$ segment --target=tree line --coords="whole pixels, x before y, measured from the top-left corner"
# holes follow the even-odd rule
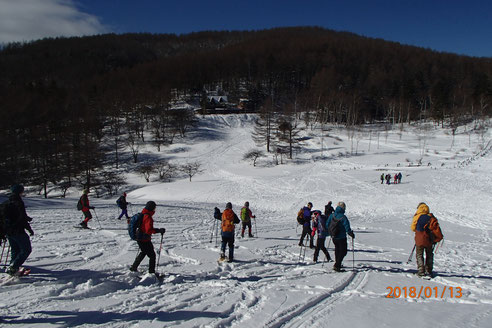
[[[315,27],[303,27],[250,31],[199,32],[184,35],[162,34],[113,34],[85,37],[45,39],[28,43],[14,43],[6,45],[0,50],[0,125],[0,185],[4,188],[15,181],[38,186],[46,193],[49,184],[65,190],[73,185],[102,186],[105,181],[113,181],[117,186],[120,170],[131,169],[145,171],[139,163],[141,144],[150,141],[158,150],[185,136],[195,123],[195,113],[188,110],[177,110],[173,104],[180,100],[195,103],[206,112],[203,100],[211,89],[228,96],[230,103],[238,103],[240,99],[247,99],[247,110],[259,113],[254,136],[256,142],[280,157],[292,157],[292,153],[299,144],[298,121],[301,117],[307,125],[333,123],[346,125],[349,130],[358,124],[385,121],[394,124],[424,120],[457,126],[465,120],[489,115],[492,96],[492,58],[475,58],[446,53]],[[121,157],[130,153],[129,159]]]

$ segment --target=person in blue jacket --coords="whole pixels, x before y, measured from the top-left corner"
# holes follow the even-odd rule
[[[310,246],[309,246],[311,249],[315,247],[313,242],[313,238],[311,235],[312,230],[311,229],[311,216],[312,212],[311,212],[313,205],[311,202],[308,202],[307,206],[303,207],[303,216],[304,220],[302,234],[299,242],[299,246],[303,246],[304,238],[306,235],[308,239],[309,238],[310,242]]]
[[[344,202],[339,202],[336,207],[335,212],[330,215],[326,223],[326,227],[328,231],[332,230],[329,224],[339,222],[336,224],[337,228],[334,235],[331,235],[333,242],[335,246],[335,263],[333,269],[338,272],[342,272],[342,262],[347,253],[347,233],[350,237],[355,238],[354,233],[350,227],[349,221],[345,215],[346,206]]]

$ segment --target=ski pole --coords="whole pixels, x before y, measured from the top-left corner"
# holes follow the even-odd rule
[[[414,252],[416,248],[416,244],[414,244],[413,248],[407,261],[407,264],[410,263]]]
[[[0,264],[6,266],[6,263],[5,265],[1,263],[3,262],[3,256],[5,248],[5,244],[6,242],[4,239],[3,243],[2,252],[0,258]]]
[[[5,260],[5,264],[2,265],[5,267],[9,266],[8,265],[8,261],[10,252],[10,243],[7,249]],[[2,251],[2,259],[3,257],[3,249]],[[0,262],[1,264],[1,260]]]
[[[215,232],[215,247],[218,247],[218,231],[219,229],[218,230],[219,225],[217,221]]]
[[[157,271],[159,264],[162,247],[163,241],[163,233],[161,233],[161,238],[159,250],[157,263],[156,267],[156,271]]]
[[[354,238],[352,238],[352,245],[353,261],[353,271],[355,271],[355,260],[354,245]]]
[[[209,242],[212,243],[213,238],[213,234],[214,234],[216,222],[217,220],[214,218],[213,226],[211,231],[210,240]]]
[[[256,219],[254,216],[254,220],[255,232],[255,236],[258,237],[257,230]]]
[[[101,231],[102,229],[102,227],[97,215],[95,208],[93,208],[94,213],[96,218],[97,223],[98,222],[100,229]]]

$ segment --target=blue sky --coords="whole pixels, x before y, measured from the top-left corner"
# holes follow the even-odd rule
[[[324,0],[305,0],[301,1],[287,0],[212,0],[208,1],[190,0],[165,1],[157,0],[0,0],[0,42],[25,41],[45,37],[100,34],[110,32],[119,33],[134,32],[173,33],[180,34],[206,30],[256,30],[284,26],[319,26],[340,31],[348,31],[363,35],[449,52],[474,56],[492,57],[492,1],[478,0],[412,0],[348,0],[344,1]]]

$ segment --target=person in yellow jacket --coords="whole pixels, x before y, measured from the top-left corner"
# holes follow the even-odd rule
[[[433,243],[431,239],[430,233],[427,227],[430,221],[433,216],[429,211],[429,208],[427,204],[422,202],[418,206],[411,225],[411,228],[415,233],[416,258],[418,269],[418,276],[428,276],[432,277],[433,273]],[[424,252],[425,254],[425,262],[424,259]]]

